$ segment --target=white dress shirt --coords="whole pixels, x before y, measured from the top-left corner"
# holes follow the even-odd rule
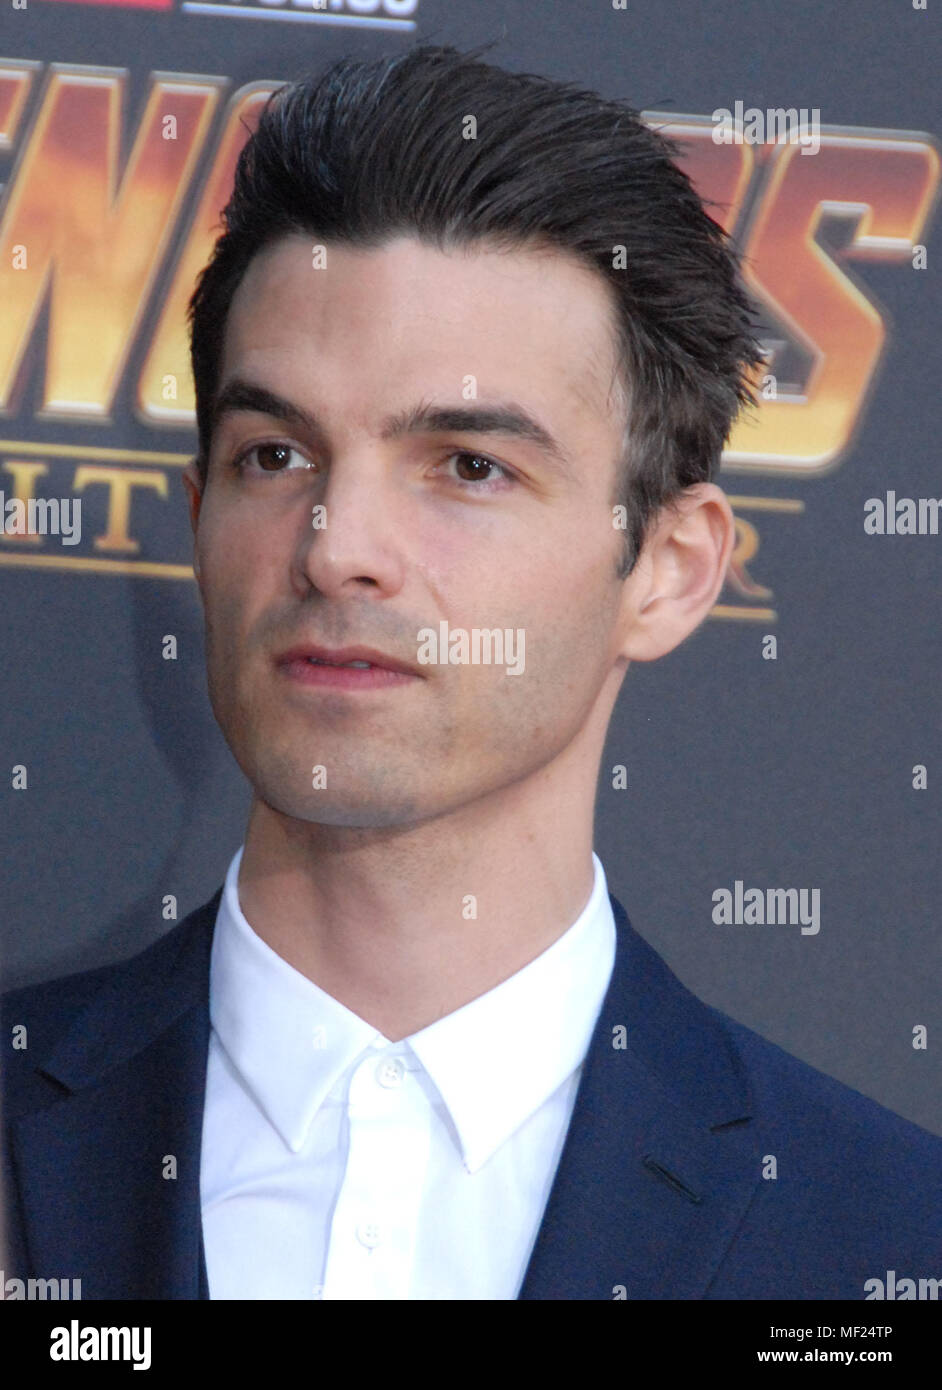
[[[594,888],[580,916],[548,949],[497,987],[395,1044],[287,963],[256,934],[241,911],[237,893],[241,848],[231,861],[215,925],[210,972],[210,1035],[200,1174],[202,1225],[211,1299],[500,1300],[518,1297],[561,1153],[586,1052],[614,964],[615,928],[603,867],[594,853]]]

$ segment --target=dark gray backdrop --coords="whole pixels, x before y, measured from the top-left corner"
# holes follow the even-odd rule
[[[598,802],[597,851],[634,924],[696,993],[791,1052],[930,1129],[942,1134],[940,965],[939,557],[942,537],[865,536],[862,504],[870,495],[942,496],[939,466],[939,297],[933,217],[925,231],[930,267],[868,265],[860,276],[888,321],[889,343],[855,443],[829,475],[806,480],[723,472],[728,491],[804,500],[803,515],[763,522],[761,559],[752,570],[774,593],[775,623],[709,620],[679,652],[629,672],[609,735]],[[1,744],[6,765],[28,764],[30,790],[4,792],[2,939],[4,988],[131,955],[165,930],[160,899],[176,893],[182,915],[211,895],[241,839],[248,792],[212,720],[204,690],[201,624],[195,586],[177,581],[0,568],[5,623]],[[4,57],[129,67],[134,112],[152,70],[225,75],[232,83],[291,78],[342,53],[370,55],[428,40],[465,47],[497,36],[490,61],[582,83],[646,109],[707,114],[738,99],[755,106],[818,106],[825,124],[937,132],[940,6],[915,12],[909,0],[668,0],[631,0],[627,12],[601,0],[420,0],[415,33],[182,14],[146,12],[31,0],[27,12],[4,11]],[[738,880],[752,886],[820,887],[823,928],[812,938],[789,926],[715,926],[711,893]],[[148,428],[133,419],[130,392],[160,301],[148,304],[114,425],[77,431],[90,442],[146,449],[188,450],[196,433]],[[28,413],[36,382],[6,434],[39,440],[67,437]],[[180,660],[160,660],[160,637],[170,631],[180,638]],[[161,524],[187,529],[182,489]],[[609,769],[626,763],[630,789],[611,791]],[[761,635],[778,635],[778,661],[760,659]],[[928,766],[928,789],[912,790],[911,768]],[[928,1026],[928,1049],[911,1046],[915,1024]],[[14,152],[0,153],[0,173],[8,178]]]

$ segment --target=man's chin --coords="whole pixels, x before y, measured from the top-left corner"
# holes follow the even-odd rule
[[[409,829],[428,816],[416,802],[398,798],[393,804],[387,800],[382,801],[365,791],[360,796],[350,793],[343,795],[322,793],[319,798],[315,792],[310,797],[286,799],[281,795],[266,794],[265,788],[255,787],[256,800],[264,805],[277,819],[326,829],[375,830]]]

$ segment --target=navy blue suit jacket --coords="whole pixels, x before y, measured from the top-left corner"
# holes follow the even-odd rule
[[[694,997],[630,925],[622,906],[612,897],[617,929],[616,963],[588,1053],[565,1146],[519,1295],[520,1299],[864,1299],[868,1279],[942,1278],[942,1140],[809,1067]],[[3,998],[4,1162],[8,1278],[82,1278],[82,1299],[207,1299],[198,1170],[209,1033],[209,963],[218,894],[142,953],[125,962],[17,991]],[[27,1049],[11,1048],[11,1028],[27,1025]],[[166,1155],[176,1156],[176,1178],[164,1177]]]

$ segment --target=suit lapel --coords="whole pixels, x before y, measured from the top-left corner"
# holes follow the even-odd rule
[[[760,1180],[760,1164],[747,1084],[720,1018],[683,986],[631,926],[621,905],[612,897],[617,935],[615,966],[587,1056],[562,1156],[518,1298],[523,1299],[702,1299]]]
[[[219,895],[146,951],[115,969],[38,1070],[61,1090],[59,1099],[15,1122],[11,1142],[15,1164],[22,1175],[21,1194],[31,1267],[39,1276],[81,1278],[84,1299],[194,1299],[208,1296],[202,1242],[199,1176],[202,1123],[209,1031],[209,959]]]

